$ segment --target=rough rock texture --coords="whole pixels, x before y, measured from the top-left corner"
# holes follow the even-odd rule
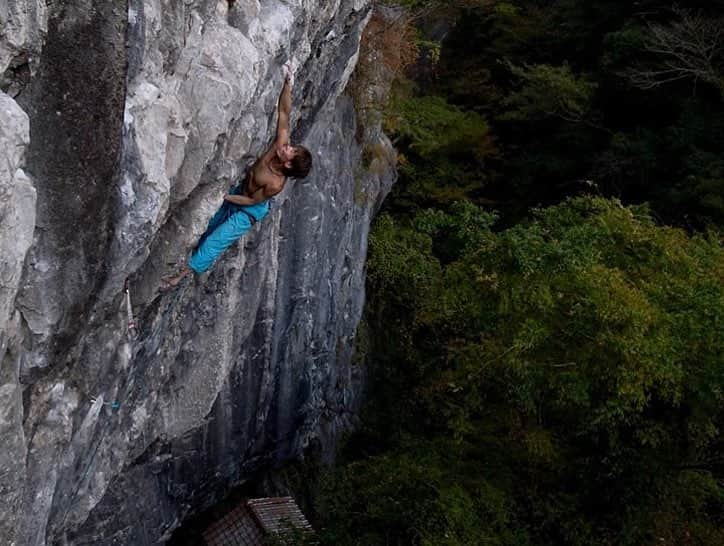
[[[363,371],[352,363],[356,330],[364,299],[364,264],[369,223],[394,179],[393,149],[375,124],[358,131],[354,106],[344,91],[357,61],[360,35],[369,16],[369,0],[139,0],[96,2],[89,0],[0,0],[0,435],[0,543],[5,544],[153,544],[164,541],[185,516],[205,508],[257,470],[284,463],[314,444],[327,454],[358,409]],[[189,252],[230,186],[241,177],[246,163],[267,146],[275,125],[274,112],[282,80],[280,66],[290,57],[297,64],[291,136],[314,151],[314,173],[304,182],[291,182],[276,199],[271,214],[204,275],[159,296],[160,277]],[[128,295],[137,326],[129,329]]]

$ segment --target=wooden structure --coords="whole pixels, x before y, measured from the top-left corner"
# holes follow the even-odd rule
[[[312,528],[296,504],[292,497],[269,498],[251,499],[243,502],[226,515],[209,526],[203,533],[203,537],[207,546],[263,546],[265,537],[275,534],[282,535],[295,530],[300,530],[304,532],[313,532]]]

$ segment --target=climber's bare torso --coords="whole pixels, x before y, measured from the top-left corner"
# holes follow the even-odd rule
[[[273,159],[277,156],[277,143],[275,142],[264,154],[257,159],[248,171],[242,194],[250,198],[254,198],[254,195],[260,193],[267,197],[271,197],[281,192],[286,182],[286,178],[272,163]]]
[[[252,205],[265,200],[281,192],[286,182],[285,169],[298,150],[288,142],[288,130],[282,132],[278,131],[277,138],[270,148],[261,156],[257,159],[249,170],[240,195],[225,195],[225,200],[238,205]]]

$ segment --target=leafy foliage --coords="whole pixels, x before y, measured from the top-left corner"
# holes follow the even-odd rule
[[[404,1],[418,26],[418,50],[434,52],[399,79],[386,113],[386,126],[400,152],[400,180],[370,236],[366,322],[370,343],[370,398],[359,430],[346,442],[338,468],[328,473],[314,499],[323,544],[462,545],[716,545],[724,543],[724,331],[724,111],[720,89],[721,61],[721,4],[704,2],[682,11],[669,2],[493,0]],[[678,38],[686,38],[685,57],[699,72],[666,83],[658,77],[676,57]],[[433,44],[443,20],[454,23],[438,46]],[[694,28],[700,28],[704,57],[697,56]]]
[[[576,122],[584,119],[589,110],[592,97],[596,88],[596,84],[575,75],[567,64],[557,67],[543,64],[539,65],[519,67],[511,64],[509,66],[512,73],[522,81],[522,88],[508,96],[503,103],[512,109],[503,115],[503,119],[516,120],[531,120],[541,117],[559,117],[565,120]]]
[[[724,153],[720,119],[724,112],[722,86],[722,51],[724,4],[702,3],[687,10],[676,8],[673,2],[646,1],[635,3],[606,0],[594,3],[578,0],[544,3],[533,0],[455,0],[444,9],[445,17],[455,21],[439,48],[434,66],[425,72],[423,63],[413,64],[419,73],[408,73],[417,84],[399,86],[422,112],[442,103],[463,112],[474,112],[482,117],[479,127],[486,127],[484,162],[459,161],[444,144],[456,132],[454,124],[433,130],[426,138],[426,150],[438,149],[435,166],[420,165],[403,134],[398,135],[400,151],[416,168],[403,173],[394,204],[405,210],[436,187],[444,194],[421,203],[439,206],[464,197],[481,204],[494,204],[511,222],[526,216],[532,206],[555,203],[564,198],[593,188],[602,195],[628,202],[649,201],[656,213],[668,221],[698,229],[724,222],[722,183],[718,160]],[[402,100],[391,106],[395,120],[408,113]],[[421,22],[421,43],[431,41]],[[439,3],[418,1],[416,10]],[[418,119],[413,115],[407,123],[417,128]],[[406,125],[390,123],[392,133]],[[693,117],[692,112],[707,112],[707,116]],[[431,173],[423,185],[421,173]],[[434,21],[437,15],[428,15],[426,21]]]
[[[371,240],[370,281],[373,297],[370,320],[378,334],[394,332],[394,342],[382,341],[375,384],[375,410],[348,449],[369,454],[332,475],[319,512],[328,514],[326,539],[335,544],[641,544],[662,539],[672,544],[685,535],[705,545],[724,538],[724,521],[717,519],[724,508],[724,488],[720,485],[722,448],[718,433],[724,417],[724,249],[714,235],[689,236],[677,229],[657,226],[645,207],[630,208],[599,198],[576,198],[555,207],[536,210],[532,221],[498,233],[490,231],[495,217],[464,201],[447,211],[423,210],[408,222],[381,217]]]
[[[486,122],[481,116],[473,112],[465,112],[436,96],[410,97],[398,97],[393,102],[387,117],[386,129],[396,135],[396,142],[403,152],[400,158],[400,170],[405,181],[400,187],[400,203],[447,205],[456,200],[472,196],[484,186],[486,178],[483,169],[487,161],[495,157],[497,152]]]

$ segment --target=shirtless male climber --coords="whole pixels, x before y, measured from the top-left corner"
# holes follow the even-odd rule
[[[210,221],[206,232],[199,242],[188,263],[178,274],[164,277],[165,289],[173,288],[192,272],[200,274],[208,270],[215,261],[222,253],[268,214],[270,206],[268,199],[281,192],[285,185],[287,176],[299,179],[306,177],[311,169],[312,159],[311,153],[304,146],[294,146],[289,144],[289,117],[291,110],[291,88],[294,80],[289,62],[284,67],[285,79],[278,103],[278,120],[275,140],[266,152],[257,159],[248,171],[243,186],[235,188],[224,198],[226,202]]]

